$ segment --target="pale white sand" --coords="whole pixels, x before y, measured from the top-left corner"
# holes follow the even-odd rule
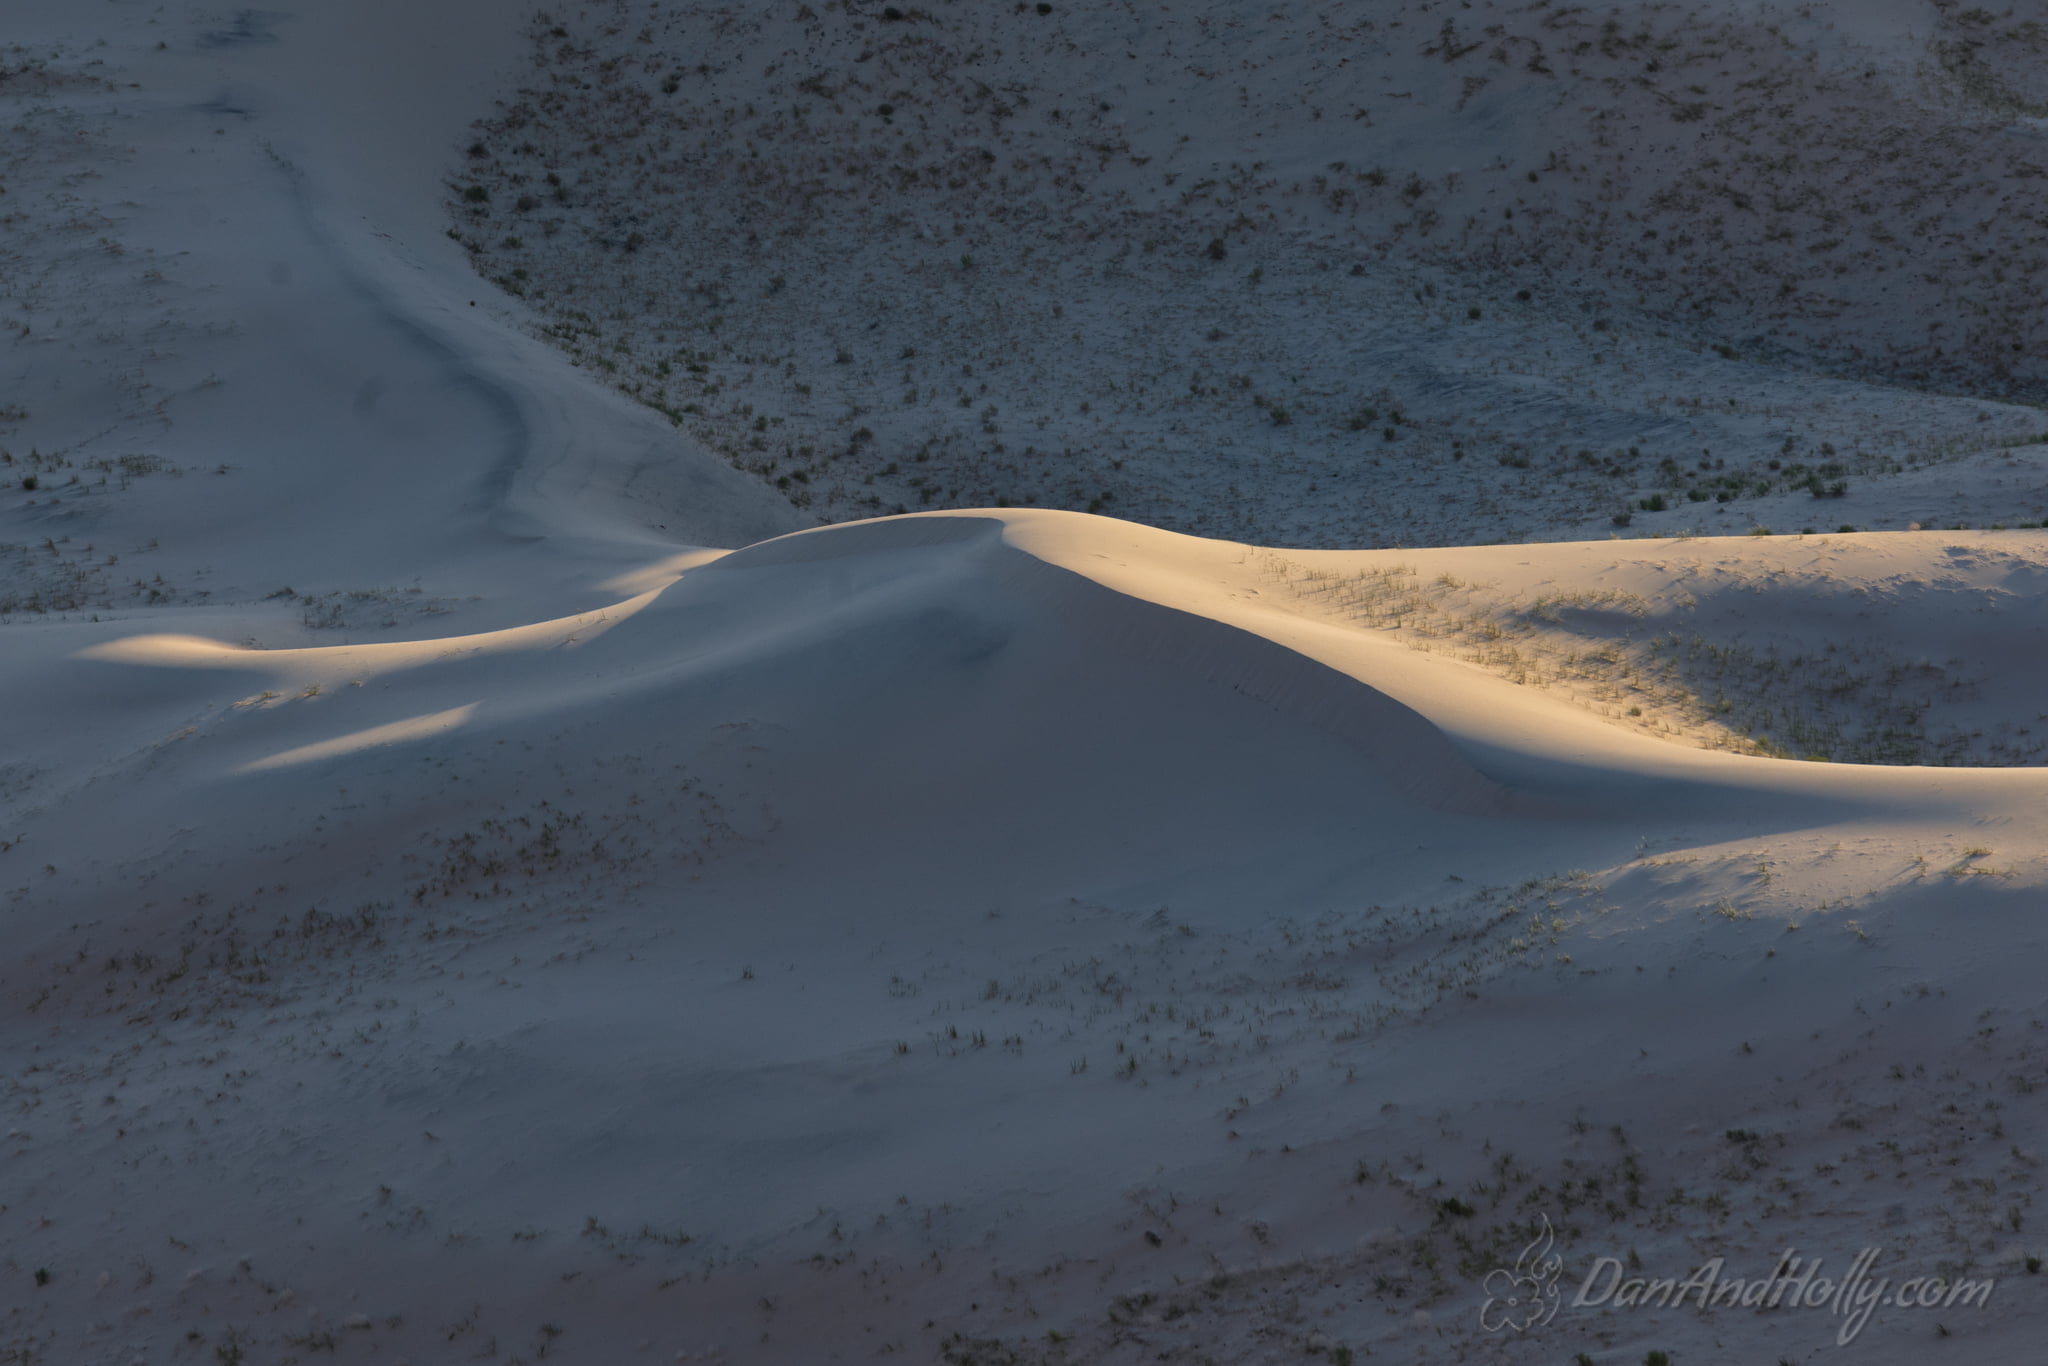
[[[1781,491],[1720,515],[1781,534],[1643,538],[1714,514],[1642,513],[1621,541],[1569,481],[1479,458],[1431,465],[1427,517],[1357,470],[1325,498],[1281,466],[1228,466],[1191,408],[1177,465],[1130,466],[1161,524],[1264,527],[1333,549],[1278,549],[1042,506],[847,520],[861,468],[912,464],[905,435],[835,407],[816,426],[875,428],[845,462],[849,502],[801,507],[720,452],[743,423],[672,424],[542,338],[547,301],[498,292],[445,232],[471,122],[529,79],[525,14],[453,0],[197,14],[29,1],[0,30],[0,425],[0,617],[0,1362],[1297,1361],[1825,1360],[1841,1324],[1825,1310],[1569,1310],[1528,1336],[1483,1331],[1484,1278],[1552,1220],[1571,1287],[1601,1255],[1682,1277],[1711,1256],[1760,1277],[1791,1247],[1836,1271],[1881,1246],[1880,1274],[1997,1277],[1989,1308],[1880,1311],[1852,1348],[1867,1361],[2029,1361],[2041,1334],[2042,999],[2048,532],[1901,529],[1908,520],[2040,520],[2034,407],[1712,356],[1723,384],[1928,457],[1832,501]],[[1927,79],[1936,10],[1907,4],[1786,22],[1829,71],[1882,54],[1891,80]],[[1609,446],[1702,343],[1630,316],[1631,387],[1582,410]],[[1383,324],[1478,371],[1580,326],[1551,298],[1519,329],[1455,341],[1425,303]],[[801,303],[850,336],[862,293],[810,234],[816,277],[724,317],[767,338]],[[1090,40],[1001,58],[1057,90],[1080,58],[1178,80],[1163,54],[1129,56]],[[801,33],[794,9],[693,16],[708,53]],[[1080,363],[1151,362],[1140,340],[1046,363],[1028,383],[1069,404]],[[1279,23],[1260,42],[1263,107],[1283,123],[1295,89]],[[592,5],[572,17],[606,42],[637,44],[634,11]],[[1105,403],[1116,439],[1178,431],[1137,401]],[[1461,391],[1497,433],[1516,412],[1493,381]],[[1758,463],[1778,449],[1777,417],[1726,438]],[[983,296],[1022,310],[1046,282],[1022,271]],[[1135,9],[1056,18],[1163,34]],[[1424,42],[1455,11],[1399,9]],[[843,32],[786,60],[840,60]],[[1244,315],[1284,341],[1286,309]],[[1486,504],[1526,478],[1513,519]]]

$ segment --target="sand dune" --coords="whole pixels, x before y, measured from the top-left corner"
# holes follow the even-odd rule
[[[253,1250],[160,1306],[140,1287],[121,1305],[269,1334],[321,1333],[367,1305],[362,1342],[398,1346],[475,1302],[480,1335],[560,1320],[600,1356],[640,1339],[731,1343],[733,1359],[806,1359],[859,1323],[904,1332],[890,1301],[850,1304],[804,1258],[948,1304],[994,1268],[1032,1269],[1031,1314],[1062,1324],[1175,1268],[1277,1266],[1306,1286],[1385,1275],[1396,1244],[1365,1249],[1307,1195],[1351,1186],[1354,1148],[1390,1154],[1426,1116],[1463,1115],[1428,1168],[1454,1181],[1536,1112],[1593,1113],[1683,1188],[1724,1131],[1770,1120],[1807,1152],[1828,1133],[1780,1112],[1820,1074],[1855,1095],[1832,1038],[1868,1009],[1870,964],[1983,1012],[2025,1008],[2025,964],[1978,947],[2017,926],[2042,857],[2040,770],[1876,769],[1715,753],[1631,730],[1479,668],[1282,604],[1255,551],[1067,513],[931,515],[802,532],[704,562],[660,590],[583,617],[464,638],[259,651],[189,637],[135,636],[80,651],[47,694],[172,699],[191,725],[120,755],[15,819],[45,870],[12,895],[8,992],[24,1042],[45,1018],[116,1049],[110,1029],[167,1049],[111,1132],[82,1113],[89,1073],[20,1090],[19,1209],[39,1209],[134,1162],[166,1176],[123,1194],[98,1231],[22,1233],[34,1256],[98,1266],[150,1229],[187,1246]],[[1131,1192],[1156,1186],[1229,1212],[1174,1231],[1178,1252],[1139,1260],[1115,1231]],[[1593,547],[1516,547],[1530,579],[1569,579]],[[106,1295],[88,1282],[40,1299],[46,1332]],[[213,1091],[174,1083],[179,1057],[233,1059]],[[1582,1071],[1624,1020],[1640,1061]],[[1296,1175],[1242,1171],[1243,1152],[1286,1146]],[[1374,1189],[1367,1227],[1428,1203]],[[1007,1332],[1024,1300],[947,1322]],[[1516,1133],[1534,1174],[1570,1152]],[[310,1232],[288,1256],[263,1232],[298,1219]],[[189,1149],[178,1134],[212,1123],[231,1146]],[[734,1301],[790,1303],[754,1330]],[[1962,1029],[1937,1009],[1911,1037]],[[1367,1316],[1361,1343],[1406,1323]]]
[[[1879,1308],[1854,1348],[1872,1361],[2024,1360],[2038,1334],[2042,1002],[2034,946],[2048,857],[2039,688],[2048,551],[2039,528],[1797,532],[1775,509],[1885,507],[1888,526],[1940,497],[2030,511],[2038,420],[2012,368],[1964,396],[1715,355],[1744,413],[1683,416],[1741,445],[1739,496],[1646,510],[1659,455],[1607,450],[1710,361],[1651,304],[1578,341],[1636,367],[1623,392],[1501,367],[1579,332],[1562,271],[1599,268],[1612,241],[1559,266],[1513,330],[1463,337],[1455,261],[1356,277],[1403,308],[1367,346],[1332,352],[1290,307],[1228,306],[1358,390],[1262,398],[1260,437],[1374,401],[1379,381],[1420,386],[1392,440],[1435,443],[1414,472],[1333,444],[1301,462],[1214,444],[1212,393],[1160,418],[1128,383],[1039,507],[973,507],[902,427],[854,411],[950,276],[902,303],[856,360],[765,361],[767,337],[851,336],[873,243],[863,209],[810,261],[829,276],[715,304],[744,346],[695,339],[732,406],[671,421],[529,289],[495,288],[505,247],[441,201],[501,153],[470,154],[471,123],[529,82],[528,43],[571,28],[564,73],[676,40],[602,4],[541,18],[478,4],[325,6],[191,16],[35,2],[12,14],[0,79],[0,452],[0,708],[0,1361],[1245,1361],[1809,1360],[1834,1350],[1844,1317],[1823,1309],[1573,1307],[1521,1332],[1486,1319],[1490,1282],[1549,1222],[1570,1292],[1601,1256],[1679,1277],[1709,1258],[1763,1277],[1794,1247],[1840,1271],[1873,1246],[1887,1275],[1995,1279],[1988,1305]],[[1898,90],[1931,73],[2027,101],[2021,27],[1902,4],[1837,18],[1730,6],[1665,16],[1686,32],[1790,33],[1833,82],[1878,52]],[[1298,33],[1278,22],[1168,59],[1164,19],[1033,7],[973,24],[1039,23],[1129,90],[1229,57],[1248,91],[1202,152],[1295,120]],[[960,94],[947,12],[721,14],[679,8],[742,56],[819,29],[766,91],[870,37],[899,82],[927,36],[934,86],[878,89],[906,112]],[[1031,373],[1016,387],[1069,424],[1085,371],[1158,359],[1113,326],[1069,358],[1029,351],[1041,321],[981,337]],[[1385,146],[1441,178],[1493,125],[1442,120],[1456,71],[1432,57],[1428,100]],[[1601,430],[1594,462],[1515,466],[1447,424],[1465,404],[1504,442],[1518,422]],[[969,293],[1021,313],[1068,267],[1097,273],[1105,320],[1173,273],[1121,277],[1082,248]],[[1827,430],[1869,439],[1843,502],[1791,480]],[[747,462],[809,423],[844,444],[787,489]],[[1412,6],[1376,18],[1371,73],[1450,30]],[[1079,80],[1056,42],[1002,57],[1046,92]],[[1648,537],[1691,509],[1782,534]],[[891,517],[857,501],[893,479],[946,505]],[[548,267],[615,285],[608,260],[563,249]],[[1929,48],[1958,24],[1987,27],[1973,60]],[[1686,452],[1672,502],[1724,475]],[[622,296],[626,343],[669,306]],[[699,74],[692,108],[725,98],[737,67]],[[1572,481],[1629,490],[1629,527]],[[1787,326],[1779,341],[1827,353],[1842,337]],[[1297,527],[1314,549],[1227,537]],[[1269,21],[1215,5],[1181,23]]]

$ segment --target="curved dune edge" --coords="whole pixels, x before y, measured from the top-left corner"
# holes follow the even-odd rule
[[[429,739],[464,723],[522,727],[575,716],[602,697],[678,686],[842,639],[857,650],[864,634],[931,594],[962,622],[983,616],[1000,632],[1011,618],[1035,621],[1059,660],[1057,678],[1079,707],[1124,666],[1161,669],[1241,694],[1355,748],[1365,769],[1410,801],[1473,813],[1503,811],[1507,794],[1483,776],[1415,709],[1248,620],[1248,624],[1214,618],[1185,593],[1154,596],[1099,581],[1011,542],[1004,519],[953,515],[904,518],[823,528],[770,540],[688,569],[687,592],[673,582],[597,612],[469,636],[401,642],[265,650],[186,635],[132,636],[86,648],[79,660],[154,668],[245,672],[308,696],[339,686],[394,683],[423,670],[463,680],[445,686],[490,690],[489,699],[442,706],[435,690],[425,712],[394,696],[404,715],[317,738],[304,732],[338,723],[311,712],[271,754],[236,761],[234,772],[253,773]],[[1123,525],[1068,513],[1083,537]],[[537,672],[520,664],[538,656],[559,656]],[[603,641],[602,660],[579,657]]]
[[[1036,600],[1071,640],[1076,671],[1095,666],[1111,677],[1120,659],[1133,658],[1242,693],[1358,748],[1367,765],[1414,800],[1474,812],[1502,810],[1507,794],[1479,774],[1418,711],[1283,640],[1202,609],[1211,605],[1182,593],[1130,590],[1162,587],[1157,572],[1138,585],[1103,580],[1043,551],[1053,548],[1017,535],[1020,526],[1051,526],[1084,543],[1130,525],[1078,514],[935,513],[832,526],[786,536],[732,553],[709,567],[714,579],[753,570],[835,565],[857,556],[894,557],[942,552],[958,566],[931,572],[985,574],[1005,592]],[[1145,549],[1179,554],[1187,538],[1154,532]],[[1112,599],[1077,591],[1074,578],[1116,595]],[[1206,549],[1223,543],[1191,542]]]
[[[285,682],[314,682],[376,678],[460,656],[508,656],[555,649],[593,640],[633,617],[654,601],[661,589],[652,588],[605,608],[573,616],[465,636],[330,646],[267,648],[232,644],[202,636],[164,633],[129,636],[87,647],[75,653],[77,659],[160,668],[261,671]]]
[[[421,668],[583,650],[632,623],[604,657],[631,666],[636,683],[605,682],[580,666],[578,685],[497,672],[483,680],[497,696],[480,717],[540,717],[619,687],[656,687],[677,668],[699,678],[760,654],[863,629],[846,614],[852,596],[885,613],[891,596],[937,591],[966,615],[1041,614],[1073,652],[1065,677],[1081,687],[1090,668],[1113,674],[1118,659],[1143,660],[1247,695],[1357,748],[1371,768],[1417,801],[1471,812],[1506,811],[1511,792],[1584,810],[1640,800],[1646,782],[1672,800],[1682,791],[1748,790],[1862,802],[2040,790],[2041,771],[1810,764],[1698,750],[1627,731],[1540,689],[1521,687],[1455,657],[1419,654],[1372,630],[1307,615],[1286,600],[1252,562],[1258,550],[1066,511],[931,512],[816,528],[725,552],[694,552],[619,578],[621,583],[658,585],[603,610],[470,636],[264,651],[188,635],[129,636],[78,652],[84,661],[194,670],[239,670],[264,676],[282,692],[388,680]],[[1527,565],[1583,559],[1592,546],[1562,545],[1489,550]],[[396,742],[437,732],[409,725],[411,711],[358,729]],[[277,752],[310,756],[348,752],[342,736],[304,737]],[[1372,562],[1388,552],[1319,552],[1322,562]],[[1068,575],[1115,595],[1114,601],[1074,595]],[[1006,605],[976,600],[977,578]],[[426,709],[436,715],[471,701],[451,699]],[[1601,784],[1615,781],[1628,791],[1602,797]]]
[[[1756,783],[1818,794],[1841,790],[1903,792],[1971,785],[1990,790],[2035,789],[2048,780],[2042,769],[1811,763],[1698,749],[1626,731],[1549,692],[1516,685],[1454,656],[1418,654],[1374,631],[1317,619],[1274,597],[1271,582],[1246,566],[1256,547],[1209,541],[1074,513],[1001,512],[1007,542],[1118,591],[1212,617],[1273,641],[1403,702],[1455,737],[1495,752],[1520,752],[1545,760],[1656,774],[1711,784]],[[1319,564],[1351,565],[1403,561],[1463,567],[1487,557],[1552,566],[1561,578],[1578,562],[1670,554],[1668,545],[1575,543],[1435,551],[1291,552]],[[1885,538],[1857,538],[1857,554],[1890,563],[1896,553],[1863,542]],[[1926,540],[1901,533],[1908,562],[1926,557]],[[1689,542],[1694,551],[1744,542]]]

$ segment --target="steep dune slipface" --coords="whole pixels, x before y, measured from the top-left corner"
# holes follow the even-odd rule
[[[1062,837],[1093,825],[1156,841],[1161,865],[1173,862],[1174,803],[1193,799],[1223,811],[1272,803],[1306,809],[1313,791],[1339,784],[1354,794],[1345,827],[1428,815],[1482,821],[1508,812],[1510,799],[1425,717],[1348,672],[1209,613],[1185,593],[1160,602],[1105,586],[1009,542],[1013,522],[992,515],[907,518],[800,533],[709,560],[661,587],[597,612],[477,636],[263,651],[190,636],[133,636],[45,664],[38,688],[64,688],[127,713],[93,768],[21,815],[59,839],[82,801],[120,811],[120,835],[93,844],[102,856],[177,827],[200,796],[235,840],[209,844],[208,855],[267,847],[319,812],[329,790],[374,793],[381,828],[418,802],[423,773],[465,767],[489,797],[434,796],[422,810],[504,803],[586,763],[576,752],[684,763],[730,724],[778,732],[775,803],[804,816],[804,838],[848,845],[892,827],[906,841],[983,844],[989,857],[1028,846],[1057,865]],[[1072,546],[1099,543],[1128,563],[1120,524],[1063,513],[1045,520]],[[1161,536],[1158,547],[1231,557],[1237,550]],[[985,807],[995,825],[951,827],[969,805]],[[1138,568],[1170,583],[1179,567],[1171,559]],[[341,861],[373,867],[374,849],[349,849]],[[548,765],[503,754],[548,753]]]
[[[957,612],[1007,621],[1005,639],[962,644],[963,659],[990,656],[1014,633],[1037,657],[1010,666],[1030,673],[1040,726],[1087,712],[1093,691],[1163,674],[1264,702],[1287,726],[1322,732],[1346,742],[1358,771],[1406,803],[1471,814],[1498,808],[1503,795],[1482,779],[1425,718],[1361,681],[1276,642],[1218,619],[1199,599],[1125,591],[1114,579],[1099,585],[1081,567],[1069,568],[1018,527],[1053,528],[1054,541],[1086,559],[1132,563],[1147,581],[1171,581],[1188,545],[1214,556],[1217,545],[1074,514],[1011,513],[900,518],[809,532],[758,545],[720,560],[708,575],[715,591],[734,572],[805,566],[781,577],[804,595],[942,598]],[[925,552],[906,582],[888,577],[909,552]],[[891,667],[915,673],[917,656],[898,654]]]
[[[651,1197],[649,1252],[740,1271],[792,1256],[823,1204],[866,1222],[908,1191],[945,1232],[890,1234],[872,1251],[907,1264],[962,1237],[961,1221],[1015,1225],[1031,1247],[1176,1150],[1210,1104],[1190,1090],[1163,1106],[1064,1084],[1088,1073],[1113,1086],[1118,1046],[1075,1007],[1139,913],[1185,939],[1298,889],[1386,876],[1423,840],[1496,825],[1502,797],[1424,718],[1348,677],[1240,628],[1114,591],[1006,543],[1002,519],[915,518],[802,534],[723,556],[611,611],[475,637],[264,652],[188,636],[139,636],[88,649],[58,668],[49,690],[119,700],[134,738],[178,718],[173,736],[117,750],[25,818],[51,870],[11,903],[5,981],[16,1028],[61,1015],[84,1037],[137,1029],[179,1051],[219,1038],[238,1061],[220,1092],[246,1113],[223,1150],[181,1146],[199,1096],[155,1090],[121,1125],[33,1148],[17,1189],[29,1201],[92,1185],[129,1143],[170,1175],[152,1191],[130,1191],[108,1228],[208,1248],[299,1217],[314,1231],[287,1271],[216,1276],[211,1309],[266,1334],[290,1328],[263,1285],[284,1274],[320,1315],[357,1294],[405,1319],[466,1296],[493,1322],[573,1269],[501,1250],[561,1238],[594,1216],[631,1260],[642,1246],[616,1211]],[[984,977],[1039,973],[1053,1015],[924,1039],[942,982],[967,963]],[[472,1269],[411,1270],[355,1225],[392,1190],[490,1250]],[[1023,1072],[924,1070],[926,1048],[1024,1059]],[[1015,965],[990,956],[990,934],[1026,947]],[[66,1256],[112,1255],[96,1234]],[[1082,540],[1115,524],[1075,517]]]
[[[165,1061],[90,1114],[91,1068],[34,1083],[17,1151],[17,1209],[83,1190],[119,1202],[100,1225],[23,1231],[30,1255],[72,1267],[141,1243],[257,1248],[249,1269],[202,1272],[204,1303],[132,1291],[160,1319],[279,1342],[375,1306],[367,1332],[393,1351],[445,1340],[447,1303],[470,1305],[467,1333],[575,1332],[596,1351],[754,1341],[761,1360],[807,1361],[856,1325],[927,1345],[961,1332],[1021,1344],[1041,1318],[1086,1327],[1106,1296],[1257,1267],[1282,1248],[1302,1296],[1378,1281],[1404,1290],[1343,1320],[1352,1341],[1398,1343],[1412,1295],[1464,1318],[1466,1286],[1404,1262],[1442,1220],[1441,1179],[1503,1249],[1565,1171],[1653,1172],[1702,1199],[1722,1130],[1771,1129],[1756,1171],[1843,1160],[1839,1137],[1799,1104],[1818,1085],[1860,1114],[1883,1102],[1841,1045],[1877,970],[1930,984],[1906,1034],[1881,1033],[1921,1105],[1965,1105],[2023,1055],[1994,1049],[1976,1072],[1916,1080],[1982,1011],[2023,1012],[2027,965],[2005,943],[2041,873],[2040,771],[1865,769],[1702,751],[1642,732],[1288,593],[1273,553],[1068,513],[910,516],[796,534],[696,562],[610,609],[506,631],[418,642],[261,651],[185,636],[135,636],[47,664],[46,688],[117,709],[133,738],[181,718],[169,739],[121,748],[24,817],[47,871],[12,896],[4,979],[17,1041],[50,1019],[79,1058],[139,1030]],[[1609,547],[1486,551],[1540,581],[1626,570]],[[1206,1344],[1244,1339],[1267,1300],[1250,1287],[1192,1308]],[[1602,1230],[1677,1254],[1674,1229],[1618,1201]],[[893,1289],[875,1299],[813,1269],[835,1261]],[[976,1287],[1032,1266],[1032,1302]],[[145,1190],[106,1175],[138,1159],[162,1175]],[[1826,1194],[1809,1207],[1823,1229],[1858,1212]],[[288,1257],[262,1235],[284,1222],[303,1232]],[[51,1316],[92,1293],[78,1285],[37,1304]],[[193,1125],[217,1129],[227,1147],[189,1145]],[[1524,1165],[1487,1175],[1510,1138]],[[1644,589],[1671,564],[1634,563]],[[1147,1227],[1159,1256],[1130,1262]]]

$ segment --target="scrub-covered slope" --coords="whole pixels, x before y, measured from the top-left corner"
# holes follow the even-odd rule
[[[668,417],[818,519],[947,506],[1056,505],[1268,544],[1437,544],[1647,531],[2040,522],[2038,448],[2012,481],[2003,452],[2041,440],[2043,93],[2033,88],[2040,24],[1952,6],[1526,5],[1410,3],[1280,10],[1233,0],[1194,5],[638,6],[592,0],[551,7],[532,23],[530,65],[446,171],[450,227],[489,281],[535,306],[547,337],[596,376]]]

